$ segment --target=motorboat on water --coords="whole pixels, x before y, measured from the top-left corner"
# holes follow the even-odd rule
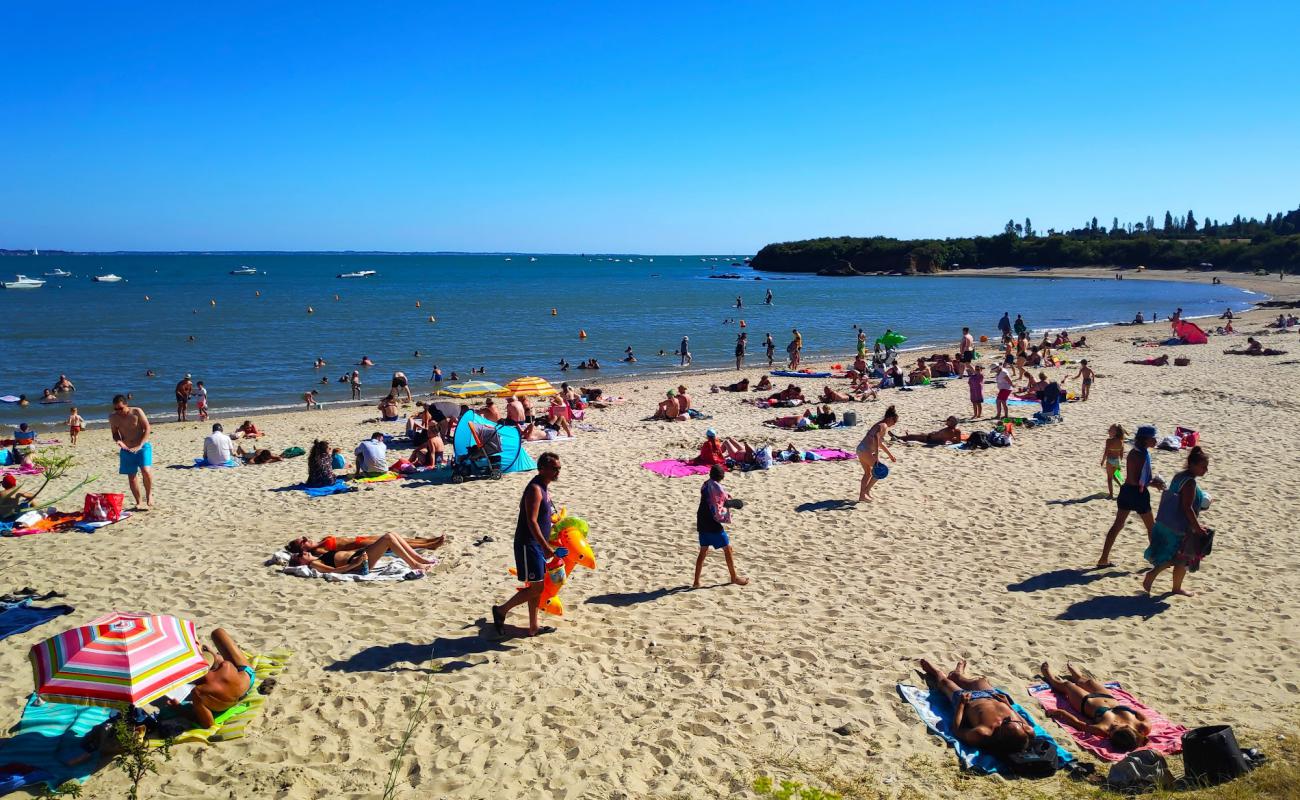
[[[93,282],[113,283],[118,282],[122,282],[123,278],[114,274],[110,273],[109,274],[101,275],[93,277]]]
[[[45,285],[45,281],[37,279],[29,278],[25,275],[17,274],[14,281],[6,282],[2,284],[5,289],[33,289],[40,288]]]
[[[373,270],[360,270],[355,272],[342,273],[337,275],[338,278],[364,278],[373,276],[377,274],[377,272]]]
[[[44,277],[54,277],[58,278],[69,277],[73,277],[73,274],[64,270],[55,268],[54,270],[44,273]]]
[[[258,271],[256,268],[248,266],[241,266],[240,268],[230,271],[229,275],[248,276],[257,275]]]

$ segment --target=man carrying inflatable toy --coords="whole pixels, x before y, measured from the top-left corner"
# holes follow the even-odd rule
[[[545,452],[537,460],[538,474],[525,488],[520,504],[514,539],[514,551],[518,578],[527,583],[501,606],[492,606],[491,611],[493,624],[498,634],[503,635],[506,616],[511,609],[527,603],[529,616],[529,636],[555,631],[554,627],[539,628],[538,614],[546,571],[546,562],[558,556],[562,559],[567,553],[564,548],[553,548],[550,542],[553,510],[548,488],[559,476],[561,468],[559,456],[552,452]]]

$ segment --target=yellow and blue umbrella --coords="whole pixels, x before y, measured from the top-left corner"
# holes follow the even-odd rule
[[[437,391],[435,395],[458,398],[464,398],[481,396],[499,393],[503,388],[498,384],[486,381],[473,380],[447,386]]]

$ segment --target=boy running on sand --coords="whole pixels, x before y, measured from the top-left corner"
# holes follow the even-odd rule
[[[80,416],[76,407],[72,407],[69,412],[67,423],[69,427],[69,434],[71,445],[76,446],[79,433],[84,427],[84,419]]]
[[[729,496],[722,488],[720,483],[725,475],[725,467],[715,463],[710,469],[709,479],[701,488],[701,497],[697,512],[697,526],[699,549],[694,571],[693,588],[700,588],[701,571],[710,548],[722,550],[730,576],[730,582],[743,587],[750,580],[739,575],[734,564],[733,550],[723,523],[732,522],[728,506]]]
[[[1091,385],[1095,376],[1095,372],[1089,365],[1087,359],[1081,359],[1078,372],[1073,376],[1067,379],[1081,378],[1081,390],[1080,401],[1087,401],[1089,398]]]

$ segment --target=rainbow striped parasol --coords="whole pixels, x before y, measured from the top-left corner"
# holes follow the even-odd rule
[[[37,694],[45,700],[85,705],[120,707],[145,704],[174,688],[204,675],[209,668],[199,651],[196,630],[192,622],[167,615],[113,612],[84,625],[64,632],[33,646],[30,654]]]
[[[520,396],[532,396],[541,397],[557,395],[558,391],[545,379],[538,377],[522,377],[511,381],[497,396],[506,397],[516,394]]]

